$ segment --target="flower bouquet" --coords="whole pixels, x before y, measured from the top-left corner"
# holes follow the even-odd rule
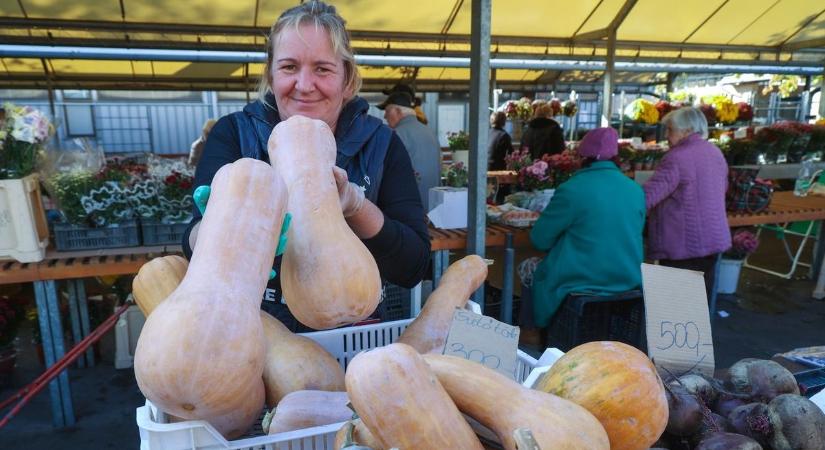
[[[624,112],[625,115],[630,121],[643,122],[650,125],[656,124],[659,120],[659,113],[654,104],[644,99],[638,98],[625,107]]]
[[[750,122],[753,118],[753,108],[746,102],[739,102],[735,104],[737,105],[739,111],[738,114],[738,120]]]
[[[664,118],[667,114],[677,108],[673,103],[663,100],[659,100],[655,105],[655,109],[656,108],[659,114],[659,119]]]
[[[555,117],[561,114],[562,114],[564,106],[563,105],[561,101],[557,98],[552,98],[548,103],[550,107],[552,112],[552,116]]]
[[[47,117],[38,110],[27,106],[17,106],[11,103],[5,103],[0,111],[0,179],[11,179],[22,178],[34,172],[36,166],[38,154],[46,141],[53,132],[53,128]]]
[[[755,252],[759,245],[759,242],[755,234],[748,230],[744,229],[741,229],[736,231],[732,237],[732,247],[723,254],[724,258],[736,260],[744,260],[749,255]]]
[[[525,97],[523,97],[517,101],[510,100],[503,105],[503,110],[508,119],[525,121],[529,120],[532,114],[532,108],[530,100]]]
[[[738,120],[739,112],[739,108],[729,97],[720,95],[718,96],[714,96],[710,99],[710,103],[713,107],[715,111],[716,119],[723,124],[731,124]]]
[[[455,162],[448,167],[441,175],[446,179],[446,185],[452,187],[468,187],[468,172],[463,162]]]
[[[562,114],[567,117],[575,117],[578,111],[577,103],[573,100],[566,100],[562,105]]]

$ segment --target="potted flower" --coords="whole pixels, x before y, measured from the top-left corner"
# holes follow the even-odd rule
[[[459,162],[463,162],[465,167],[469,165],[469,148],[470,144],[469,139],[469,134],[462,130],[457,132],[448,132],[447,135],[448,146],[452,153],[452,157],[453,163]]]
[[[442,175],[445,179],[446,186],[458,188],[466,188],[468,185],[468,172],[463,162],[459,161],[453,163],[444,171]]]
[[[744,260],[758,248],[759,243],[755,234],[748,230],[744,229],[739,229],[733,235],[731,248],[723,254],[720,263],[717,282],[717,292],[721,294],[732,294],[736,292],[738,284],[739,277]]]
[[[40,154],[53,129],[48,119],[39,111],[30,107],[4,103],[0,109],[0,190],[6,193],[8,199],[0,208],[0,214],[8,223],[0,229],[0,240],[4,245],[0,245],[0,258],[10,257],[24,263],[40,261],[44,258],[48,240],[45,215],[40,200],[39,178],[35,171]]]

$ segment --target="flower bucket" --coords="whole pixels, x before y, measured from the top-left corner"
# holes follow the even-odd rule
[[[736,293],[741,270],[744,260],[726,259],[724,258],[720,260],[719,269],[717,279],[717,294],[732,294]]]

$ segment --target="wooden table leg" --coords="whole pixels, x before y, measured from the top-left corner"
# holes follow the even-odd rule
[[[35,281],[34,284],[36,301],[43,348],[47,366],[53,366],[65,353],[61,320],[55,282],[51,280],[47,281]],[[52,406],[53,421],[54,427],[64,427],[73,425],[75,421],[67,369],[50,382],[49,388]]]

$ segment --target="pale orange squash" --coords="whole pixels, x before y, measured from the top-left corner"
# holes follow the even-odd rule
[[[497,434],[506,450],[516,450],[513,432],[519,428],[528,428],[541,449],[575,450],[610,450],[610,445],[605,430],[593,415],[579,405],[551,394],[527,388],[501,374],[478,363],[452,356],[431,354],[422,355],[439,381],[460,410]]]
[[[346,374],[346,387],[352,404],[360,418],[381,444],[382,450],[394,447],[401,449],[448,449],[481,450],[482,446],[471,428],[418,352],[408,345],[396,343],[356,355],[348,366]]]
[[[206,421],[211,425],[227,439],[230,440],[240,437],[248,431],[258,420],[264,407],[264,386],[263,381],[255,383],[251,383],[249,393],[242,394],[250,400],[248,401],[240,402],[240,406],[236,409],[223,415],[215,417],[207,417],[200,419]],[[170,423],[180,422],[189,419],[183,419],[170,414],[168,417]]]
[[[224,166],[215,174],[208,208],[200,225],[199,238],[187,272],[179,287],[149,315],[139,338],[134,359],[135,377],[144,396],[164,411],[185,419],[204,419],[223,415],[262,402],[248,393],[254,383],[261,383],[265,357],[264,336],[260,316],[260,302],[268,280],[286,205],[286,187],[275,169],[263,162],[246,158]]]
[[[188,261],[183,257],[176,255],[169,255],[154,258],[142,266],[133,280],[132,287],[133,296],[138,306],[146,317],[165,299],[176,289],[182,280],[188,268]]]
[[[378,450],[382,449],[380,442],[375,437],[366,426],[358,417],[347,422],[336,434],[333,449],[340,450],[350,445],[358,445]]]
[[[268,148],[271,163],[283,176],[289,191],[289,211],[294,219],[288,233],[288,244],[282,260],[280,277],[283,296],[291,313],[302,323],[314,329],[329,329],[363,320],[375,310],[381,295],[381,279],[375,260],[365,246],[349,227],[343,216],[332,170],[336,157],[336,145],[332,132],[324,122],[300,116],[293,116],[275,127],[269,139]]]
[[[346,392],[332,392],[326,391],[304,390],[287,394],[272,412],[264,419],[263,428],[270,435],[280,433],[313,427],[343,422],[349,420],[354,413],[347,405],[349,401]]]
[[[559,359],[538,381],[535,388],[575,402],[590,411],[602,424],[609,435],[612,450],[635,450],[648,449],[660,436],[668,423],[668,402],[663,384],[651,360],[638,349],[619,342],[599,341],[582,344],[572,349]]]
[[[265,312],[261,312],[261,316],[267,349],[266,362],[264,367],[263,378],[266,389],[266,402],[271,407],[277,405],[285,395],[295,391],[309,390],[332,391],[345,391],[344,371],[339,362],[328,352],[313,340],[293,333],[278,320]]]
[[[464,307],[472,293],[478,289],[487,277],[488,270],[485,261],[477,255],[469,255],[450,265],[440,280],[438,286],[428,298],[420,314],[405,330],[397,341],[411,346],[421,353],[441,353],[445,344],[455,309]]]

